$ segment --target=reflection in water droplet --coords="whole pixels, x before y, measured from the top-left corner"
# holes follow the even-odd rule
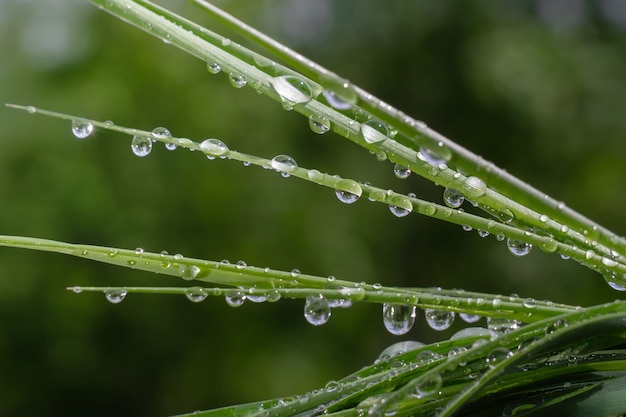
[[[144,157],[148,155],[152,150],[152,145],[153,147],[152,141],[149,137],[141,136],[137,135],[132,138],[131,145],[131,149],[134,154],[139,157]]]
[[[123,301],[127,294],[127,291],[123,290],[105,290],[104,293],[107,300],[112,303],[115,304],[119,303]]]
[[[202,301],[206,299],[208,295],[204,289],[200,287],[192,287],[185,290],[185,296],[191,301],[195,303],[201,302]]]
[[[328,321],[331,315],[331,309],[327,300],[324,296],[320,295],[315,296],[308,296],[305,303],[304,310],[304,316],[307,321],[311,324],[317,326],[324,324]]]
[[[446,205],[452,208],[459,208],[463,203],[465,198],[462,194],[455,190],[450,188],[446,188],[443,194],[443,198]]]
[[[231,85],[232,86],[236,88],[240,88],[244,87],[247,83],[247,81],[244,76],[235,73],[231,73],[230,75],[229,73],[229,81]]]
[[[495,367],[508,358],[514,355],[509,349],[502,347],[497,347],[490,352],[487,356],[487,363],[490,368],[494,368]]]
[[[459,315],[463,321],[467,322],[468,323],[475,323],[481,319],[481,316],[479,315],[463,313],[460,313]]]
[[[215,62],[208,62],[207,65],[207,69],[209,73],[214,74],[218,74],[221,70],[221,65]]]
[[[411,173],[411,170],[399,164],[395,164],[394,169],[394,174],[397,178],[401,179],[405,179],[409,177]]]
[[[407,305],[384,303],[383,306],[383,322],[386,328],[391,334],[400,335],[407,333],[412,327],[415,322],[416,314],[416,307],[412,305]]]
[[[295,160],[291,157],[287,155],[276,155],[270,162],[271,167],[278,171],[283,173],[288,174],[296,170],[298,166]]]
[[[168,129],[164,127],[157,127],[152,130],[153,137],[158,138],[171,138],[172,135]]]
[[[245,302],[246,298],[245,294],[241,291],[230,291],[225,294],[225,300],[228,305],[232,307],[239,307]]]
[[[455,313],[451,311],[438,310],[432,309],[424,309],[426,321],[431,328],[435,330],[440,331],[444,330],[450,327],[454,321],[455,317]]]
[[[199,148],[209,157],[213,157],[225,155],[229,150],[228,148],[221,140],[213,138],[209,138],[200,143]]]
[[[369,120],[361,124],[360,132],[361,136],[366,142],[371,144],[381,142],[387,139],[388,131],[387,126],[383,123],[379,121],[373,120]]]
[[[82,120],[73,120],[71,129],[74,136],[79,139],[84,139],[88,137],[93,133],[94,129],[94,125],[88,121]]]
[[[515,239],[509,238],[507,241],[507,246],[509,250],[513,255],[518,256],[524,256],[531,252],[532,246],[531,244]]]
[[[311,130],[315,133],[320,134],[324,134],[330,130],[330,121],[327,117],[320,115],[316,114],[312,114],[309,118],[309,126]]]

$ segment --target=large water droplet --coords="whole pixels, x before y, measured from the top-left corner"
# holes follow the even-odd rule
[[[433,166],[438,167],[446,163],[449,158],[447,159],[442,155],[437,152],[424,147],[419,147],[419,151],[417,157],[421,160],[428,163]]]
[[[361,124],[360,132],[361,136],[366,142],[371,144],[381,142],[387,139],[388,131],[387,126],[383,123],[379,121],[373,120],[369,120]]]
[[[331,315],[331,309],[329,305],[328,301],[324,296],[320,295],[314,296],[308,296],[305,303],[304,310],[304,316],[307,321],[311,324],[317,326],[324,324],[328,321]]]
[[[272,86],[279,95],[283,102],[283,106],[289,109],[298,104],[305,103],[311,100],[312,96],[312,90],[309,84],[304,80],[295,76],[286,75],[273,78],[271,81]]]
[[[490,352],[487,356],[487,363],[490,368],[494,368],[495,367],[508,358],[514,355],[509,349],[502,347],[497,347]]]
[[[505,209],[500,210],[497,214],[500,221],[506,224],[510,223],[513,220],[514,216],[513,212],[509,209],[507,208],[503,208]]]
[[[229,150],[228,148],[221,140],[213,138],[209,138],[200,143],[199,148],[209,157],[213,157],[225,155]]]
[[[288,175],[292,172],[296,170],[298,166],[295,160],[291,157],[287,155],[276,155],[270,162],[271,167],[278,171]]]
[[[467,322],[468,323],[475,323],[481,319],[481,316],[479,315],[463,313],[460,313],[459,315],[463,321]]]
[[[418,398],[420,398],[432,395],[439,391],[441,388],[443,380],[441,376],[438,372],[433,372],[425,375],[419,379],[415,386],[415,393]]]
[[[117,304],[123,301],[127,294],[127,291],[123,290],[108,290],[104,291],[105,296],[108,301],[114,304]]]
[[[179,275],[182,279],[187,280],[191,280],[195,279],[198,275],[200,271],[200,269],[198,266],[194,265],[179,264],[178,269]]]
[[[446,205],[452,208],[459,208],[463,203],[465,198],[462,194],[455,190],[450,188],[446,188],[443,194],[443,198]]]
[[[139,157],[144,157],[150,154],[153,145],[151,139],[147,137],[137,135],[132,138],[131,145],[131,149],[134,154]]]
[[[323,134],[329,131],[331,126],[330,121],[327,117],[317,114],[312,114],[309,118],[309,125],[311,130],[315,133],[319,134]]]
[[[232,86],[236,88],[240,88],[244,87],[247,83],[247,82],[246,78],[242,75],[234,73],[230,73],[232,74],[229,74],[229,82]]]
[[[531,252],[532,246],[531,244],[515,239],[509,238],[507,241],[507,246],[509,250],[513,255],[518,256],[524,256]]]
[[[395,164],[394,169],[394,174],[397,178],[401,179],[405,179],[409,177],[411,173],[411,170],[399,164]]]
[[[487,188],[485,182],[481,179],[475,176],[471,176],[466,178],[462,185],[463,190],[469,198],[478,198],[483,196],[486,192]]]
[[[346,80],[338,78],[331,78],[333,79],[324,80],[323,83],[326,88],[323,92],[323,96],[332,107],[338,110],[347,110],[356,104],[358,96],[353,86]]]
[[[338,199],[342,202],[347,204],[351,204],[355,202],[359,199],[362,194],[362,188],[359,184],[352,180],[340,180],[336,185],[335,193]]]
[[[435,330],[440,331],[444,330],[450,327],[454,321],[455,317],[455,313],[451,311],[438,310],[432,309],[424,309],[426,321],[431,328]]]
[[[195,303],[201,302],[206,299],[208,295],[204,289],[200,287],[192,287],[185,290],[185,296],[191,301]]]
[[[492,317],[487,318],[488,329],[492,331],[497,334],[504,334],[516,330],[520,327],[520,322],[515,320],[502,318]]]
[[[78,119],[72,121],[72,125],[71,129],[74,136],[79,139],[84,139],[88,137],[93,133],[94,129],[94,125],[87,121]]]
[[[398,217],[405,217],[413,210],[413,206],[411,202],[407,197],[401,196],[392,196],[387,200],[391,213]]]
[[[384,303],[383,306],[383,322],[387,330],[394,335],[401,335],[406,333],[411,329],[415,322],[416,316],[416,307],[412,305],[408,305]]]
[[[237,307],[242,306],[246,299],[246,296],[243,291],[230,291],[225,294],[225,300],[228,305],[232,307]]]
[[[207,69],[209,73],[214,74],[218,74],[221,70],[221,65],[215,62],[208,62],[207,65]]]

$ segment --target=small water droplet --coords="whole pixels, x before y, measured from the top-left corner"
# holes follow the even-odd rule
[[[411,329],[415,322],[416,316],[416,307],[413,305],[409,305],[385,303],[383,305],[383,322],[386,328],[391,334],[400,335],[407,333]]]
[[[547,215],[543,214],[539,216],[539,221],[543,223],[545,223],[549,221],[550,219]]]
[[[478,230],[477,232],[479,236],[479,237],[484,238],[488,236],[489,236],[490,233],[488,231],[484,230]]]
[[[228,305],[232,307],[237,307],[242,306],[246,299],[246,295],[241,291],[230,291],[225,294],[225,300]]]
[[[247,266],[246,262],[242,260],[241,260],[236,263],[236,268],[239,269],[245,269]]]
[[[338,199],[342,202],[346,204],[351,204],[355,202],[359,199],[362,194],[362,188],[359,184],[352,180],[340,180],[336,185],[335,193]]]
[[[298,77],[289,75],[274,77],[271,81],[271,85],[283,101],[283,107],[290,109],[295,105],[309,102],[312,97],[312,90],[309,84],[304,80]]]
[[[209,157],[213,157],[225,155],[229,150],[228,148],[221,140],[213,138],[209,138],[200,143],[199,148]]]
[[[294,171],[298,168],[296,161],[291,157],[287,155],[276,155],[270,162],[271,167],[280,172],[288,175]]]
[[[470,225],[465,224],[461,226],[463,231],[469,232],[473,230],[473,227]]]
[[[585,258],[588,260],[590,260],[595,257],[596,254],[595,253],[593,250],[590,249],[585,252]]]
[[[183,279],[186,280],[191,280],[195,279],[198,275],[200,271],[199,267],[195,265],[190,265],[180,264],[178,267],[179,276]]]
[[[420,146],[417,156],[419,159],[433,166],[438,167],[445,164],[450,159],[443,156],[445,155],[440,155],[438,151],[434,151],[425,147]]]
[[[463,313],[460,313],[459,315],[463,321],[467,322],[468,323],[475,323],[481,319],[481,316],[479,315]]]
[[[394,174],[397,178],[401,179],[405,179],[409,177],[411,173],[411,170],[399,164],[395,164],[394,169]]]
[[[115,304],[119,303],[123,301],[127,294],[127,291],[123,290],[105,290],[104,293],[107,300],[112,303]]]
[[[229,76],[229,81],[231,85],[232,86],[236,88],[240,88],[244,87],[247,83],[247,81],[245,77],[239,74],[234,73],[230,73]]]
[[[389,209],[394,216],[399,217],[404,217],[408,215],[413,209],[412,203],[407,197],[401,196],[393,196],[388,199]]]
[[[436,393],[441,389],[442,383],[442,379],[441,375],[437,372],[433,372],[425,375],[420,378],[419,379],[415,386],[415,393],[417,398],[421,398],[432,395]]]
[[[84,120],[77,119],[72,121],[72,127],[71,125],[72,132],[75,137],[79,139],[84,139],[90,136],[94,131],[94,125],[88,121]]]
[[[502,223],[508,224],[509,223],[513,220],[514,216],[513,212],[509,209],[508,208],[504,208],[498,212],[498,217]]]
[[[328,321],[331,315],[331,309],[329,305],[328,300],[322,295],[313,295],[307,297],[304,308],[304,316],[307,321],[311,324],[317,326],[324,324]]]
[[[291,276],[295,278],[296,277],[300,276],[301,273],[300,270],[296,269],[292,269],[291,273],[290,274]]]
[[[172,136],[170,132],[167,128],[163,127],[157,127],[152,130],[152,133],[153,137],[158,138],[171,138]]]
[[[317,182],[322,180],[324,177],[322,173],[317,170],[313,169],[308,171],[307,172],[307,176],[310,180],[315,181]]]
[[[140,247],[139,247],[135,249],[134,253],[137,255],[141,255],[144,251],[144,249]]]
[[[309,118],[309,126],[311,130],[315,133],[319,134],[323,134],[329,131],[331,125],[330,120],[326,117],[322,115],[316,114],[312,114]]]
[[[618,261],[616,260],[614,256],[610,255],[604,255],[601,260],[602,264],[608,267],[614,267],[618,265]]]
[[[553,333],[562,328],[564,328],[568,326],[568,324],[566,320],[562,319],[559,319],[554,322],[547,325],[545,329],[545,334],[548,335]]]
[[[507,246],[509,250],[513,255],[518,256],[524,256],[531,252],[532,246],[531,244],[515,239],[509,238],[507,241]]]
[[[455,190],[447,187],[444,191],[443,196],[444,201],[447,206],[453,208],[459,208],[463,203],[465,198],[461,193]]]
[[[209,73],[213,74],[217,74],[222,70],[221,65],[215,62],[208,62],[207,65],[207,69]]]
[[[368,143],[372,144],[381,142],[387,139],[388,131],[387,126],[383,123],[379,121],[375,120],[369,120],[361,124],[360,133],[362,138]]]
[[[528,298],[523,301],[523,303],[524,307],[529,308],[536,308],[537,306],[537,302],[535,299],[531,298]]]
[[[82,293],[83,289],[81,287],[77,286],[76,286],[71,289],[74,293],[78,294],[81,293]]]
[[[332,107],[338,110],[347,110],[356,104],[358,96],[355,89],[347,80],[341,79],[335,77],[324,81],[323,83],[326,88],[323,92],[323,96]]]
[[[150,154],[152,150],[153,144],[151,139],[147,137],[137,135],[132,138],[131,145],[131,149],[134,154],[139,157],[144,157]]]
[[[487,356],[486,360],[489,367],[493,368],[500,364],[500,363],[510,357],[514,355],[509,349],[502,347],[497,347],[490,352]]]
[[[508,319],[492,317],[487,318],[488,329],[492,331],[497,334],[504,334],[516,330],[520,327],[520,323],[517,321]]]
[[[172,151],[176,149],[177,147],[177,145],[173,143],[169,142],[166,142],[165,144],[165,148],[170,151]]]
[[[185,294],[186,298],[192,302],[197,303],[201,302],[206,299],[208,295],[206,291],[203,288],[199,287],[192,287],[185,290]]]
[[[485,195],[487,190],[487,186],[483,180],[479,178],[474,176],[470,176],[465,179],[462,184],[463,191],[465,192],[468,197],[473,198],[479,198]]]
[[[37,112],[37,111],[36,107],[32,106],[27,106],[26,111],[31,114],[33,114]]]
[[[445,330],[451,326],[454,321],[455,317],[455,313],[451,311],[438,310],[432,309],[425,309],[424,311],[427,324],[433,329],[439,331]]]

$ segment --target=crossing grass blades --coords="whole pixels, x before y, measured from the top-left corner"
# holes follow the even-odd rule
[[[626,303],[622,302],[583,308],[532,299],[437,289],[396,288],[309,275],[296,270],[286,271],[144,251],[76,244],[16,236],[0,236],[0,245],[65,254],[130,268],[179,277],[193,285],[186,287],[70,287],[75,293],[100,292],[116,304],[132,293],[156,293],[183,296],[196,303],[211,297],[223,297],[234,307],[248,300],[276,302],[284,298],[303,299],[305,320],[317,326],[329,320],[333,309],[360,302],[378,303],[382,306],[384,324],[391,333],[401,335],[410,330],[419,310],[433,329],[447,328],[457,316],[469,324],[448,340],[429,345],[404,341],[387,348],[371,365],[309,393],[183,415],[206,416],[493,416],[538,416],[550,413],[570,416],[605,417],[626,414]],[[106,129],[130,137],[131,149],[138,157],[148,156],[156,142],[172,150],[178,148],[193,150],[211,159],[222,158],[277,171],[284,177],[308,181],[330,189],[342,203],[350,204],[365,196],[375,204],[384,204],[398,217],[416,213],[496,236],[516,256],[525,256],[533,247],[569,258],[599,273],[612,288],[622,292],[626,286],[625,240],[535,189],[328,70],[294,52],[203,0],[193,0],[200,8],[259,46],[266,55],[255,52],[148,1],[114,0],[92,0],[100,8],[201,59],[211,74],[222,75],[235,88],[253,88],[287,109],[304,116],[315,134],[331,132],[393,162],[399,179],[415,173],[444,187],[444,205],[345,178],[301,166],[289,155],[263,157],[230,150],[226,142],[215,138],[198,141],[174,137],[164,128],[146,131],[28,106],[7,105],[26,112],[71,121],[73,135],[87,140],[96,129]],[[480,216],[458,209],[465,199],[484,210]],[[470,327],[479,317],[487,317],[488,328]],[[271,55],[286,63],[286,67],[273,61]]]

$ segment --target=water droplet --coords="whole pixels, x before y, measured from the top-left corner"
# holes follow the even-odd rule
[[[139,255],[143,253],[144,251],[144,249],[140,247],[139,247],[135,249],[134,253],[137,255]]]
[[[358,96],[355,89],[347,80],[335,77],[322,81],[325,88],[323,92],[323,96],[332,107],[338,110],[347,110],[356,104]]]
[[[492,331],[497,334],[504,334],[518,329],[520,325],[519,321],[508,319],[492,317],[487,318],[488,329]]]
[[[200,143],[199,148],[209,157],[213,157],[225,155],[229,150],[228,148],[221,140],[213,138],[209,138]]]
[[[545,334],[548,335],[553,333],[562,328],[564,328],[568,326],[568,324],[566,320],[562,319],[559,319],[554,322],[547,325],[545,329]]]
[[[247,266],[246,262],[242,260],[241,260],[236,263],[236,268],[239,269],[245,269]]]
[[[509,223],[513,220],[514,216],[513,212],[509,209],[508,208],[504,208],[498,212],[498,217],[502,223],[508,224]]]
[[[77,294],[82,293],[83,289],[81,287],[77,286],[74,287],[70,289],[72,290],[72,291]]]
[[[479,315],[463,313],[460,313],[459,315],[463,321],[467,322],[468,323],[475,323],[481,319],[481,316]]]
[[[425,346],[425,344],[417,341],[402,341],[393,344],[384,349],[378,357],[379,360],[383,360],[397,356],[413,350],[415,350]]]
[[[387,201],[389,204],[389,208],[392,214],[393,214],[397,217],[405,217],[413,210],[413,206],[411,202],[407,197],[401,196],[391,196]]]
[[[214,74],[218,74],[221,70],[221,65],[215,62],[208,62],[207,65],[207,69],[209,73]]]
[[[420,398],[432,395],[436,393],[441,389],[442,383],[442,379],[441,375],[437,372],[431,372],[433,373],[428,373],[419,379],[415,386],[415,393],[418,398]]]
[[[173,143],[169,142],[166,142],[165,144],[165,148],[170,151],[172,151],[176,149],[177,147],[177,145]]]
[[[104,293],[107,300],[112,303],[115,304],[119,303],[123,301],[127,294],[127,291],[123,290],[105,290]]]
[[[319,134],[323,134],[329,131],[331,125],[330,120],[326,117],[322,115],[316,114],[312,114],[309,118],[309,125],[311,130],[315,133]]]
[[[610,255],[604,255],[601,260],[602,264],[608,267],[614,267],[618,265],[618,263],[614,256]]]
[[[247,299],[248,300],[254,303],[262,303],[266,301],[267,301],[267,297],[264,294],[260,295],[259,294],[255,295],[254,292],[254,288],[250,288],[246,297]]]
[[[195,265],[190,265],[180,264],[178,267],[178,272],[180,277],[185,280],[191,280],[195,279],[198,275],[200,271],[199,267]]]
[[[331,309],[327,300],[324,296],[320,295],[314,296],[307,296],[304,308],[304,316],[307,321],[311,324],[317,326],[324,324],[328,321],[331,315]]]
[[[300,276],[301,273],[300,270],[296,269],[293,269],[290,274],[291,276],[295,278],[296,277]]]
[[[440,331],[447,329],[451,326],[455,318],[455,313],[450,311],[439,310],[431,309],[426,309],[424,310],[426,321],[431,328],[435,330]]]
[[[307,172],[307,176],[310,180],[318,182],[319,181],[320,181],[324,178],[323,174],[318,171],[318,170],[313,169],[308,171]]]
[[[32,106],[27,106],[26,111],[31,114],[33,114],[37,112],[37,111],[36,107]]]
[[[503,361],[513,356],[513,353],[509,349],[502,347],[497,347],[490,352],[487,356],[486,360],[489,367],[493,368],[500,364]]]
[[[77,119],[79,120],[73,120],[71,126],[72,132],[75,137],[79,139],[84,139],[88,137],[93,133],[94,129],[94,125],[88,121]]]
[[[337,391],[341,389],[341,385],[339,382],[332,380],[327,383],[326,382],[325,388],[326,392],[333,392]]]
[[[359,184],[352,180],[340,180],[336,185],[335,193],[338,199],[342,202],[347,204],[351,204],[355,202],[359,199],[362,194],[362,188]]]
[[[487,329],[480,327],[469,327],[458,331],[454,335],[450,337],[450,340],[455,340],[470,337],[480,337],[485,336],[483,337],[491,338],[491,332]]]
[[[539,216],[539,221],[543,223],[545,223],[549,221],[550,219],[547,215],[543,214]]]
[[[558,243],[552,238],[546,238],[540,242],[539,246],[541,250],[547,253],[550,253],[555,252],[558,247]]]
[[[509,238],[507,241],[507,246],[509,250],[513,255],[518,256],[524,256],[531,252],[532,246],[531,244],[515,239]]]
[[[437,152],[424,147],[419,147],[419,151],[417,157],[421,160],[433,166],[437,167],[441,165],[446,164],[449,158],[447,159],[442,155]]]
[[[384,303],[383,306],[383,322],[386,328],[391,334],[400,335],[407,333],[411,329],[415,322],[416,316],[416,307],[412,305],[408,305]]]
[[[152,145],[153,147],[152,141],[149,137],[141,136],[137,135],[132,138],[131,145],[131,149],[134,154],[139,157],[144,157],[148,155],[152,150]]]
[[[304,80],[295,76],[286,75],[273,78],[271,81],[271,85],[281,98],[283,102],[283,107],[290,110],[294,105],[309,102],[312,97],[312,90],[309,84]]]
[[[225,294],[225,300],[228,305],[232,307],[238,307],[242,305],[245,301],[246,300],[246,296],[243,291],[230,291]]]
[[[276,155],[270,162],[271,167],[280,172],[288,175],[292,172],[296,170],[298,166],[295,160],[291,157],[287,155]]]
[[[372,144],[381,142],[387,139],[388,131],[387,126],[383,123],[379,121],[373,120],[369,120],[361,124],[360,133],[362,138],[368,143]]]
[[[195,303],[197,303],[201,302],[206,299],[208,295],[204,289],[200,287],[192,287],[185,290],[185,296],[191,301]]]
[[[607,284],[613,289],[619,291],[626,291],[626,286],[621,285],[614,281],[608,280],[607,278]]]
[[[485,195],[487,190],[487,186],[483,180],[479,178],[474,176],[470,176],[462,183],[462,187],[467,196],[471,198],[479,198]]]
[[[463,203],[465,198],[462,194],[455,190],[447,187],[444,191],[443,196],[444,201],[447,206],[453,208],[459,208]]]
[[[411,170],[399,164],[395,164],[394,169],[394,173],[397,178],[401,179],[405,179],[409,177],[411,173]]]
[[[464,231],[469,232],[473,230],[473,227],[470,225],[465,224],[461,226]]]
[[[247,83],[247,81],[244,76],[234,73],[230,73],[229,76],[229,81],[231,85],[232,86],[236,88],[240,88],[244,87]]]
[[[585,257],[587,260],[591,260],[596,255],[594,251],[590,249],[585,252]]]
[[[488,236],[489,236],[490,233],[488,231],[484,230],[478,230],[477,232],[479,236],[479,237],[484,238]]]
[[[167,128],[163,127],[157,127],[152,130],[152,133],[153,137],[158,138],[171,138],[172,136],[170,132]]]
[[[535,299],[531,298],[528,298],[523,301],[523,303],[524,307],[529,308],[536,308],[537,306],[537,302]]]

